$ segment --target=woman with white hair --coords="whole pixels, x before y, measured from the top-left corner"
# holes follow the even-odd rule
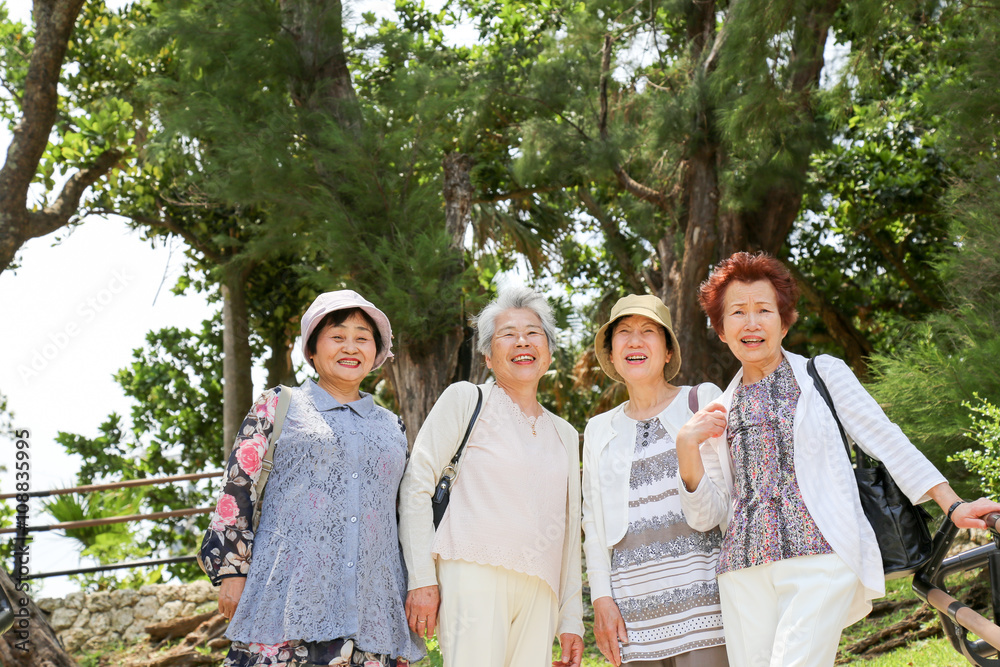
[[[473,320],[479,334],[479,350],[496,381],[477,386],[467,382],[454,383],[443,392],[418,433],[400,491],[400,537],[409,577],[406,611],[411,630],[427,638],[437,629],[445,667],[546,667],[550,664],[553,638],[558,635],[562,650],[561,659],[553,664],[580,667],[583,649],[579,440],[574,427],[541,406],[536,398],[539,381],[550,365],[555,326],[548,302],[529,288],[506,288]],[[468,438],[460,456],[449,503],[435,532],[431,500],[439,480],[461,445],[468,429]]]

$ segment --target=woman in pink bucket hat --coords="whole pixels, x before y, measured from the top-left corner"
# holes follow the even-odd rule
[[[401,420],[359,389],[363,379],[392,356],[390,322],[382,311],[353,290],[342,290],[320,294],[301,318],[302,354],[318,376],[299,387],[278,387],[265,391],[245,417],[226,469],[224,486],[200,552],[211,581],[220,586],[219,609],[231,621],[226,634],[232,641],[225,667],[341,665],[348,667],[395,667],[424,656],[423,642],[408,629],[404,606],[406,577],[400,553],[396,520],[397,492],[407,458],[407,442]],[[268,447],[273,448],[273,462],[262,497],[256,489]],[[261,503],[259,525],[253,526],[254,509]],[[279,414],[279,401],[288,408],[282,420]]]

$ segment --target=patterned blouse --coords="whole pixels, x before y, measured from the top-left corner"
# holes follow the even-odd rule
[[[800,556],[832,553],[832,549],[821,533],[804,503],[796,477],[794,462],[793,423],[800,390],[788,361],[784,359],[775,371],[752,385],[737,385],[728,417],[727,436],[735,472],[734,515],[723,541],[718,568],[719,574]]]
[[[342,405],[312,381],[302,388],[294,388],[263,497],[260,524],[255,535],[250,525],[262,460],[273,425],[280,387],[264,393],[244,420],[226,470],[224,487],[200,551],[213,584],[231,576],[247,576],[246,588],[226,634],[234,641],[225,665],[236,667],[255,665],[372,664],[395,666],[397,657],[415,660],[423,656],[422,642],[407,630],[403,603],[407,591],[395,516],[397,492],[407,457],[407,445],[400,419],[365,395],[358,401]]]
[[[725,645],[718,588],[715,572],[722,537],[718,528],[703,533],[688,527],[681,509],[677,489],[678,461],[675,442],[658,417],[643,421],[632,420],[621,410],[615,419],[616,438],[634,439],[634,451],[629,483],[628,529],[622,540],[612,550],[611,591],[624,619],[629,641],[622,645],[622,662],[661,660],[698,649]]]

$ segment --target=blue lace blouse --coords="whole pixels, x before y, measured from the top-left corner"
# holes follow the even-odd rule
[[[294,388],[280,437],[275,445],[274,464],[264,493],[260,523],[256,535],[249,525],[257,499],[254,485],[259,475],[281,388],[265,391],[245,418],[225,471],[225,484],[200,551],[214,585],[229,576],[246,576],[246,587],[226,636],[243,644],[283,645],[353,639],[362,650],[415,660],[424,655],[422,642],[407,629],[404,608],[407,585],[398,539],[396,516],[397,491],[407,459],[407,444],[402,423],[393,413],[374,404],[369,394],[350,404],[341,404],[311,380],[303,388]]]

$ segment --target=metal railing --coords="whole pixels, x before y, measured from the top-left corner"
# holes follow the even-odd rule
[[[69,530],[145,520],[156,520],[210,513],[215,508],[203,507],[168,511],[65,522],[43,525],[31,525],[19,521],[14,527],[0,529],[0,534],[15,534],[15,543],[23,545],[28,541],[28,533],[56,530]],[[145,478],[105,484],[86,485],[68,488],[5,494],[0,495],[0,501],[23,497],[36,498],[75,493],[86,493],[126,488],[166,484],[220,477],[223,472],[210,472],[154,478]],[[195,561],[194,555],[127,562],[52,572],[22,574],[18,578],[24,580],[66,575],[98,572],[137,567],[152,566]],[[14,573],[23,573],[23,562],[19,551],[15,551]]]
[[[959,529],[948,518],[943,521],[934,538],[934,547],[931,559],[915,574],[912,585],[914,592],[937,611],[945,634],[954,649],[963,655],[971,664],[986,667],[1000,667],[1000,660],[996,657],[1000,651],[1000,628],[996,623],[1000,609],[1000,533],[997,526],[1000,514],[989,514],[985,519],[993,540],[991,544],[974,548],[950,557],[946,556]],[[946,577],[960,572],[977,569],[988,567],[993,620],[992,622],[950,595],[945,583]],[[976,634],[980,639],[970,639],[969,632]]]

